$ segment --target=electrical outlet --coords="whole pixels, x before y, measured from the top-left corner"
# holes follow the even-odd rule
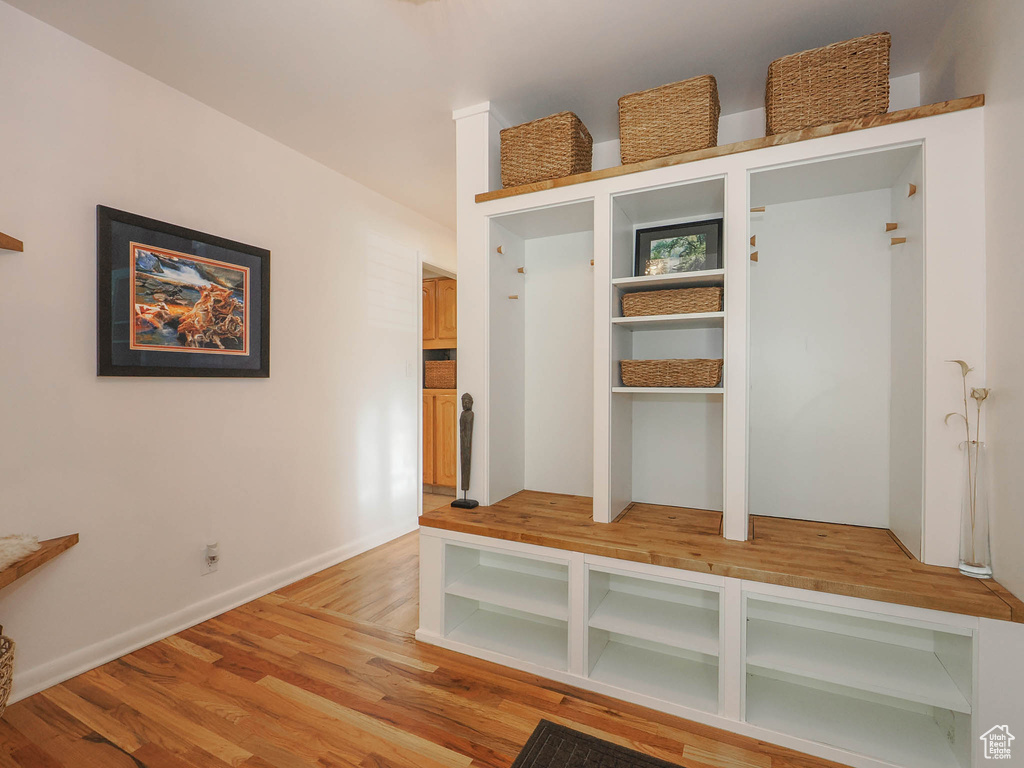
[[[201,575],[207,575],[215,572],[218,570],[220,559],[219,544],[215,543],[206,546],[203,551],[202,560]]]

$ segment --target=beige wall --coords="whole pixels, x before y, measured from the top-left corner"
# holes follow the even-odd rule
[[[994,389],[987,416],[987,437],[992,469],[992,540],[996,578],[1020,597],[1024,597],[1024,340],[1024,262],[1020,254],[1021,182],[1024,177],[1024,66],[1024,4],[1018,0],[966,0],[936,42],[932,59],[921,80],[925,103],[982,92],[986,95],[985,126],[987,233],[987,345],[988,385]]]
[[[0,2],[0,230],[25,240],[25,253],[0,253],[0,533],[27,532],[46,538],[79,531],[81,545],[0,593],[0,622],[18,644],[16,696],[27,693],[415,527],[420,483],[418,468],[419,356],[417,254],[430,263],[455,271],[454,233]],[[272,254],[272,376],[269,380],[96,378],[95,369],[95,205],[103,204],[270,249]],[[201,549],[211,539],[220,540],[222,557],[219,573],[200,577]]]

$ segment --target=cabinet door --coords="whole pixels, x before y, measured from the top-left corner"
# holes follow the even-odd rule
[[[435,398],[433,394],[423,393],[423,483],[428,484],[434,484],[434,439],[434,426]]]
[[[437,280],[423,280],[422,287],[423,336],[423,341],[431,341],[437,338],[437,325],[436,321],[437,311]]]
[[[453,279],[438,279],[436,289],[437,319],[437,328],[436,338],[455,341],[457,337],[457,281]]]
[[[457,396],[453,394],[435,395],[434,432],[435,437],[434,450],[435,474],[434,484],[455,487],[457,475],[456,465],[458,420],[457,405]]]

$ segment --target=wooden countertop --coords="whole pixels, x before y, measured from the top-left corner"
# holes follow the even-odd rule
[[[985,100],[984,94],[963,98],[810,128],[723,145],[590,172],[477,194],[474,200],[479,203],[560,187],[567,186],[712,158],[856,131],[984,106]]]
[[[0,588],[5,587],[54,558],[78,543],[80,536],[76,533],[65,536],[43,541],[40,549],[0,571]]]
[[[743,543],[721,537],[721,513],[635,503],[613,524],[594,523],[591,498],[522,491],[495,505],[468,510],[444,507],[420,516],[422,526],[724,576],[974,616],[1024,623],[1024,603],[995,582],[962,576],[957,569],[925,565],[909,554],[888,530],[757,516],[751,518],[752,538]]]

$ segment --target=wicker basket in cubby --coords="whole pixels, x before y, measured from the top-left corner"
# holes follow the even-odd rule
[[[651,159],[717,146],[720,105],[716,79],[709,74],[698,77],[623,96],[618,101],[621,162],[625,165]]]
[[[786,56],[772,62],[768,71],[765,96],[766,134],[770,135],[886,113],[889,102],[889,65],[891,38],[890,33],[882,32]]]
[[[573,113],[568,111],[502,130],[500,136],[501,179],[504,188],[513,187],[590,171],[592,166],[593,140],[582,121]]]
[[[668,359],[664,360],[620,360],[623,385],[627,387],[668,387],[691,388],[714,388],[720,383],[723,364],[723,359]]]
[[[2,716],[6,707],[11,691],[13,679],[14,642],[0,633],[0,716]]]
[[[425,382],[424,387],[427,389],[456,389],[456,361],[450,360],[448,361],[425,361]]]
[[[704,287],[640,292],[623,295],[622,300],[622,315],[627,317],[718,312],[722,310],[723,287]]]

